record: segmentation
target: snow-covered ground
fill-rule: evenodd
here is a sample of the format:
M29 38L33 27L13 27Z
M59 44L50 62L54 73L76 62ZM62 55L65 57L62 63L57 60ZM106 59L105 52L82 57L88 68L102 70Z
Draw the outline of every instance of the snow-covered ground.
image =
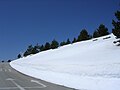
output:
M19 59L14 61L10 63L11 66L17 70L25 74L50 82L81 90L120 90L120 46L115 46L113 43L114 40L115 42L115 38L113 34L110 34L110 35L98 38L97 39L99 40L95 41L92 41L96 39L94 39L86 41L79 42L61 47L57 48L59 49L50 50L38 53L38 54ZM106 37L110 36L111 36L111 38L102 40Z

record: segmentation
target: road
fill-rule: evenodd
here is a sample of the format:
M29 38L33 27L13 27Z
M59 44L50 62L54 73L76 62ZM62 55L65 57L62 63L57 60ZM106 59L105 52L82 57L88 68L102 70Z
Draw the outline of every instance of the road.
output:
M10 67L9 63L0 63L0 90L75 90L70 88L69 88L62 86L61 86L54 84L50 83L37 79L36 79L32 77L27 76L18 72L17 71Z

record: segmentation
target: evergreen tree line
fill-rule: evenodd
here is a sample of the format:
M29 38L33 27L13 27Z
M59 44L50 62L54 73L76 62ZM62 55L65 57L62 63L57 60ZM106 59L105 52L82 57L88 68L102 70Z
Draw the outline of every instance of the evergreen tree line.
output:
M60 43L56 40L54 39L51 43L47 42L46 41L45 45L41 45L41 46L37 44L37 45L34 46L30 45L29 45L27 49L24 53L23 56L25 57L29 55L39 53L37 52L45 51L51 49L55 49L59 47L60 46L62 46L70 44L81 41L88 40L92 38L95 38L107 35L109 34L108 29L104 24L100 24L98 28L93 32L93 35L90 35L86 29L81 30L81 31L77 38L74 37L74 38L71 42L68 37L67 41L63 41ZM112 29L112 33L118 38L120 38L120 11L117 11L115 14L115 15L117 19L117 21L113 20L112 21L113 27L115 28ZM19 54L18 57L19 58L22 56Z

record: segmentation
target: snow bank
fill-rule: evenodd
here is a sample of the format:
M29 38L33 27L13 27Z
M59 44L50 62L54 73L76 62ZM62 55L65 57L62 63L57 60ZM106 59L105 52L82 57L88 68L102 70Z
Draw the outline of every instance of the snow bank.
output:
M29 57L19 59L14 61L10 63L11 66L17 70L25 74L50 82L62 85L69 87L78 89L82 90L119 90L120 88L120 54L119 56L120 51L120 47L115 46L112 42L116 39L115 38L113 34L110 35L102 37L96 39L99 39L95 41L94 40L94 39L86 41L79 42L77 43L64 46L57 49L45 51L32 56L27 56ZM111 38L106 39L102 39L105 38L110 36Z

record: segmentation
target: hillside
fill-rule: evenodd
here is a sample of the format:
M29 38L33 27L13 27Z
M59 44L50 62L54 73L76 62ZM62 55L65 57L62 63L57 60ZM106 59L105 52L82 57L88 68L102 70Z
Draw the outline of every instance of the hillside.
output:
M120 89L120 47L117 46L113 44L113 41L115 41L115 38L113 34L110 34L110 35L98 38L96 40L94 39L89 40L67 45L62 47L60 47L57 49L52 50L52 49L47 51L41 52L37 54L23 58L16 60L10 63L11 66L17 70L25 74L44 80L50 82L78 89L83 90L116 90ZM112 38L104 39L106 37L110 37Z

